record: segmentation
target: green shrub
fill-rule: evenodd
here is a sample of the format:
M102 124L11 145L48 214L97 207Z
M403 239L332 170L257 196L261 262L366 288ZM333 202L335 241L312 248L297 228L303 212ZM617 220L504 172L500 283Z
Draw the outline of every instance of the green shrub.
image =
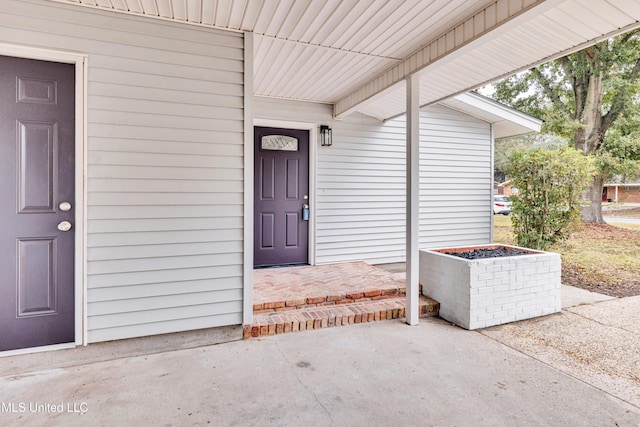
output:
M518 189L518 193L512 196L512 221L518 245L535 249L546 250L554 243L567 239L574 227L580 220L580 204L581 194L591 181L593 168L592 161L573 148L561 148L554 150L539 149L515 152L510 158L508 170L513 186Z

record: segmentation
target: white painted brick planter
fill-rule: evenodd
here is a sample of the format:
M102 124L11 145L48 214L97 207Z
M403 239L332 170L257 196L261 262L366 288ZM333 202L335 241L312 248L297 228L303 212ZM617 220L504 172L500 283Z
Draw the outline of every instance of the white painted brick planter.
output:
M561 311L561 259L559 254L539 251L512 246L491 244L470 247L427 250L420 250L419 278L423 288L422 293L440 302L439 316L466 329L472 330L555 313ZM470 260L440 252L465 251L481 248L496 248L515 249L528 252L531 254L505 257Z

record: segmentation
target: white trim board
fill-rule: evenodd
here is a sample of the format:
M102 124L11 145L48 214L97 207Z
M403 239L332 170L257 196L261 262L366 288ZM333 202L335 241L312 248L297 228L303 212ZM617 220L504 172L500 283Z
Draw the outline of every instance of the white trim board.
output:
M244 207L243 216L244 232L243 237L244 241L243 248L243 325L251 325L253 321L253 266L254 224L253 220L254 212L254 171L253 125L253 48L254 38L253 33L246 32L244 36L244 173L243 177L244 181Z

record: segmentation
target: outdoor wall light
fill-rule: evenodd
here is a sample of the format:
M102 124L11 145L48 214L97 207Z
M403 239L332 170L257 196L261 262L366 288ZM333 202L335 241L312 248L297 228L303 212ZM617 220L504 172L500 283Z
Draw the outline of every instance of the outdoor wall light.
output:
M332 144L332 130L329 126L325 125L321 125L320 130L321 146L331 146Z

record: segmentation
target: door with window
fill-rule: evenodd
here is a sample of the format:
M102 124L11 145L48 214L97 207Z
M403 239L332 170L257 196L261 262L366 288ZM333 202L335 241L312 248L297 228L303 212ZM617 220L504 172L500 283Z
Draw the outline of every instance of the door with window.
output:
M0 56L0 327L0 351L72 342L75 338L74 319L74 268L75 122L75 65Z
M303 264L308 264L309 208L309 132L305 130L260 127L256 127L254 133L255 156L254 171L254 267Z

